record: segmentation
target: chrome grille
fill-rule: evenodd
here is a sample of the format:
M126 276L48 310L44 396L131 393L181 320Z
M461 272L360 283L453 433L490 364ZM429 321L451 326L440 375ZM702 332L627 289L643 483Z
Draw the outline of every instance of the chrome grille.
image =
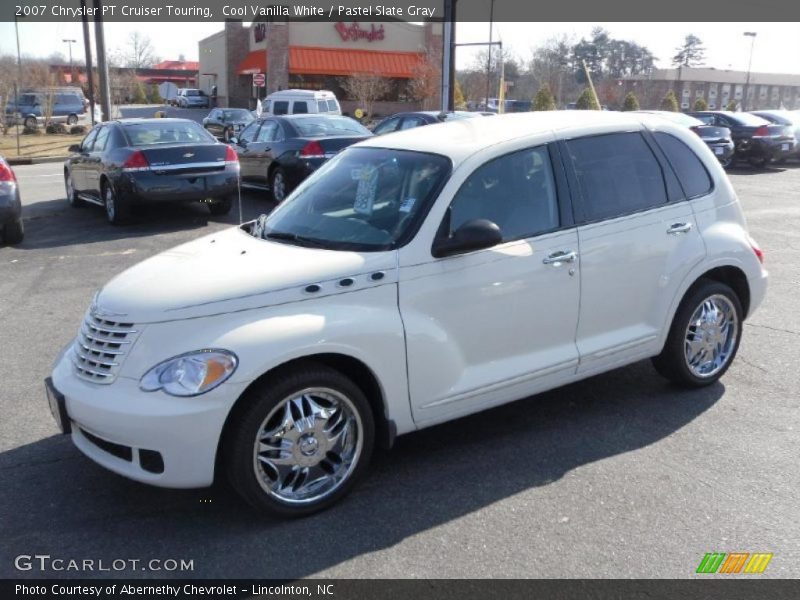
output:
M86 316L73 346L73 363L79 377L92 382L106 384L113 382L123 358L138 334L134 324L97 317L89 311Z

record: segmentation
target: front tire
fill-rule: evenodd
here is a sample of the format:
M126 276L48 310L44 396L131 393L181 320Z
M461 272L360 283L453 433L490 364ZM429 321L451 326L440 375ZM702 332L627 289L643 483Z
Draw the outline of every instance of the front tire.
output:
M285 200L289 192L285 171L280 166L274 169L270 178L270 190L273 201L279 204Z
M74 187L74 185L70 171L65 171L65 185L66 197L69 204L71 206L74 208L79 208L84 206L86 204L78 197Z
M28 117L24 119L24 127L33 129L37 127L37 119L34 117Z
M695 388L707 386L717 381L729 368L738 350L742 332L743 310L739 298L729 286L719 282L702 279L686 296L677 310L662 352L652 360L655 368L662 376L683 387Z
M273 514L296 517L303 516L325 509L349 493L366 470L374 447L374 420L368 401L359 387L340 372L321 364L309 362L281 372L250 388L240 400L245 408L231 424L224 441L223 450L228 475L234 489L255 508Z
M2 234L3 240L6 244L13 245L21 243L24 237L24 227L22 219L20 218L16 220L8 223L2 228Z
M72 114L67 117L66 123L71 126L76 124L78 123L78 119L77 115Z

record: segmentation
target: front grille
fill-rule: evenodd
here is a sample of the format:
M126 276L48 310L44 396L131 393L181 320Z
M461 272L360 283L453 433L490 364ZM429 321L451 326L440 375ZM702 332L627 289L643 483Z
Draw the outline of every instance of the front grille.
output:
M123 358L135 339L138 332L133 323L114 321L94 316L90 311L86 316L73 346L73 363L79 377L92 382L107 384L113 382Z

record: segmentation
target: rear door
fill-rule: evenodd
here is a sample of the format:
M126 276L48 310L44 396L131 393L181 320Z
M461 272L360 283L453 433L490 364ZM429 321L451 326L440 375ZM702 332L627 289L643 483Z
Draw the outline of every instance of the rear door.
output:
M277 121L273 119L266 119L262 124L255 139L248 146L248 154L250 163L248 176L250 181L259 185L267 185L267 174L271 163L274 158L273 145L278 139L280 135L280 127Z
M691 269L705 257L705 247L696 225L693 211L674 174L651 137L639 130L571 139L562 143L575 195L580 253L581 287L580 313L577 331L577 346L581 357L578 372L590 374L657 353L670 308L679 288Z
M87 160L93 147L94 141L100 127L95 127L84 138L80 144L80 150L78 154L70 158L70 174L72 178L73 188L79 192L85 192L87 185L87 179L85 173L87 166Z
M238 155L240 166L240 177L242 183L252 183L252 179L256 170L254 165L255 159L254 160L255 153L251 151L250 145L255 139L258 133L261 121L253 121L242 130L237 138L237 143L234 147Z

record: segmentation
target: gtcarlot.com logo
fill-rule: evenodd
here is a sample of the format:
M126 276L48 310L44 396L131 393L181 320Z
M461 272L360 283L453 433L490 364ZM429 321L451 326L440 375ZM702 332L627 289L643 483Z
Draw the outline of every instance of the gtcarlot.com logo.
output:
M78 572L139 571L166 571L170 572L181 571L194 571L193 560L166 558L143 559L129 558L105 559L96 559L86 558L82 559L54 557L42 554L30 555L23 554L16 557L14 561L15 568L20 571L59 572L65 571Z
M706 553L696 570L697 573L708 574L737 574L741 573L750 574L759 574L764 572L767 566L773 557L773 553L754 553L739 552L735 553Z

